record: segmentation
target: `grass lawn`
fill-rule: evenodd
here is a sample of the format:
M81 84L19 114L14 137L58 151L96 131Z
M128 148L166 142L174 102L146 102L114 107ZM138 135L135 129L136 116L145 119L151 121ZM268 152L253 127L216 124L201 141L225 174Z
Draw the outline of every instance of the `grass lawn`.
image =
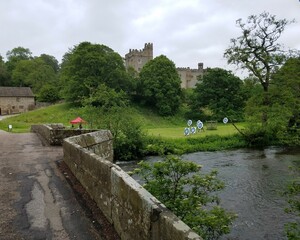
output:
M204 131L197 132L196 134L190 134L189 136L185 136L184 133L184 129L186 126L179 127L161 128L155 128L147 129L147 132L149 135L158 136L165 138L185 138L190 137L194 138L203 137L210 135L215 135L226 136L234 134L239 132L234 128L235 127L231 124L225 124L219 123L216 130L207 130L204 122ZM244 128L243 124L236 124L238 128Z
M66 126L70 126L69 121L79 116L88 121L88 116L85 116L81 108L75 108L72 104L64 103L62 104L58 104L28 112L7 118L0 121L0 129L7 131L8 125L12 125L13 129L13 132L18 133L29 132L31 125L37 124L54 123L62 123ZM187 138L184 134L184 129L186 126L186 119L183 119L180 115L171 117L161 117L155 114L150 110L149 110L134 106L129 113L129 114L141 124L142 128L150 135L173 139L176 138ZM204 121L204 128L205 130L193 135L187 136L190 138L196 138L211 135L221 135L223 136L237 133L236 129L230 124L219 123L216 130L206 130L206 126ZM243 128L243 124L237 124L238 128Z
M11 124L13 128L13 132L18 133L29 132L31 125L37 124L52 123L62 123L66 125L70 125L69 121L77 117L77 113L75 108L74 108L69 104L58 104L49 107L43 108L28 112L6 118L0 121L0 129L7 131L9 125Z

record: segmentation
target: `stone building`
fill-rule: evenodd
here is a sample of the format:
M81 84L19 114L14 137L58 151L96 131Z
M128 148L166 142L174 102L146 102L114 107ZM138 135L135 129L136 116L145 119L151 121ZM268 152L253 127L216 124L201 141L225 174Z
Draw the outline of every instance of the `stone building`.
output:
M129 49L129 54L128 52L125 56L125 64L126 68L131 67L132 67L139 73L144 65L149 61L153 59L153 44L151 43L145 43L144 48L140 50L134 49Z
M139 73L144 65L149 61L153 59L153 44L151 43L145 43L145 44L144 48L140 50L134 49L129 49L129 54L128 52L125 56L125 67L127 68L132 67ZM203 67L203 63L198 63L198 69L182 68L177 68L178 73L181 79L181 88L194 88L197 82L197 78L199 75L203 75L204 70Z
M181 88L187 89L190 88L195 88L196 84L198 80L198 76L202 76L204 72L203 65L203 63L198 63L198 69L190 69L189 67L185 68L177 68L177 71L181 79Z
M11 114L20 113L28 111L34 109L35 105L34 95L29 87L0 87L0 115L4 115Z

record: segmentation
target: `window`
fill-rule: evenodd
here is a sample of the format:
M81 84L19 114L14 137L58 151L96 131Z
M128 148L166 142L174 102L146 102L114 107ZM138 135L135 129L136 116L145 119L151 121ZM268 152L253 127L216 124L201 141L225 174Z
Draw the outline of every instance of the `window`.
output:
M20 102L20 97L17 97L16 100L18 102Z

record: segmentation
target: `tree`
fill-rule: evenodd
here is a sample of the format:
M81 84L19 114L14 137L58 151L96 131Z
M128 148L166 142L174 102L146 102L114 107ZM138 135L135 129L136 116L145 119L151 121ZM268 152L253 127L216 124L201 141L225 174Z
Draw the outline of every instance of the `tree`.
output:
M270 140L286 145L300 145L300 99L300 87L300 78L299 74L300 62L300 58L291 58L273 75L267 95L270 103L267 108L263 103L266 94L262 89L259 91L257 90L253 92L246 105L245 112L246 117L251 123L251 132L249 129L247 135L253 135L261 142L259 145L269 144ZM262 128L255 123L259 122L261 112L267 113L268 117L266 126ZM252 142L257 141L249 138Z
M278 115L283 119L282 123L283 129L279 138L287 143L294 145L300 145L300 81L300 58L291 58L284 64L274 76L272 83L270 91L274 101L280 108ZM282 114L284 113L284 109L286 109L287 114ZM278 116L274 116L278 118ZM275 121L275 119L272 120Z
M156 162L152 165L143 161L139 163L139 168L134 171L145 181L144 187L168 208L183 221L205 239L217 239L222 235L230 232L230 226L236 215L227 212L219 206L220 199L214 193L224 188L224 183L216 178L217 172L213 171L205 175L200 173L201 166L192 162L184 160L176 156L169 155L162 161Z
M20 47L15 47L17 48L13 48L10 52L9 50L6 55L7 59L6 66L7 64L7 69L11 74L13 70L14 70L19 61L24 60L28 60L32 59L32 53L28 48Z
M45 84L47 85L43 85L39 92L38 97L37 95L37 100L41 102L43 102L54 103L60 99L58 88L56 86L49 84Z
M56 58L53 56L45 54L41 54L39 58L41 58L47 65L51 66L55 73L58 73L59 69L59 64Z
M243 83L239 78L235 76L229 71L219 68L213 68L206 71L194 90L193 100L192 105L192 110L199 112L206 108L207 109L211 110L213 114L212 117L218 120L222 120L225 116L232 120L239 120L243 119L244 97L241 90Z
M275 15L272 15L266 12L264 12L258 15L250 15L246 23L242 22L242 19L238 19L237 22L238 27L242 30L242 35L235 39L231 39L231 46L226 50L224 55L230 64L235 64L240 67L249 71L259 80L264 92L263 100L262 104L266 107L263 109L261 121L263 126L266 126L268 117L266 110L270 104L270 100L268 97L269 88L272 75L286 60L287 54L282 45L277 42L287 25L293 22L285 19L278 20Z
M10 84L10 77L8 73L7 69L3 60L2 56L0 54L0 86L9 86Z
M96 91L100 84L104 84L118 91L122 90L126 92L130 91L130 85L123 61L120 55L105 45L96 44L92 44L88 42L82 42L64 55L61 70L61 79L64 85L64 96L68 101L79 102L79 103Z
M98 107L105 111L109 111L111 108L116 107L121 107L119 108L127 107L129 103L128 97L123 91L117 92L114 89L110 88L104 84L100 84L99 86L89 97L84 99L83 104L85 106L89 106Z
M243 78L242 92L245 98L245 100L247 100L253 96L258 92L259 92L263 91L260 84L258 79L255 77L250 75L244 79Z
M180 105L180 101L181 89L180 84L181 82L174 63L165 56L162 55L152 60L145 64L140 73L140 84L138 91L144 104L149 106L153 106L160 115L166 116L169 115L174 115L177 111Z
M35 58L33 59L25 60L21 60L16 64L15 68L12 73L12 83L16 86L28 86L32 88L35 94L39 94L39 92L45 84L56 86L57 84L57 75L52 68L52 67L47 64L40 58Z

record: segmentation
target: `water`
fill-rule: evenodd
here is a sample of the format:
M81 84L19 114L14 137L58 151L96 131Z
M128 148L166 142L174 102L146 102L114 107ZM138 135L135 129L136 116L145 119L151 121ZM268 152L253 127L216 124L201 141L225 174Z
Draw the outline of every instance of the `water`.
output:
M251 239L260 240L264 239L274 240L285 239L284 229L284 224L294 219L294 217L284 212L284 208L288 206L285 198L281 194L286 188L287 182L293 178L289 167L300 163L300 151L286 152L279 148L270 148L263 150L251 150L245 149L230 151L208 152L201 152L185 155L182 158L193 161L204 166L202 169L206 173L213 169L217 169L219 178L225 182L226 188L219 193L221 200L221 205L228 210L237 213L238 217L232 227L231 233L221 238L222 239L246 240ZM130 170L136 166L133 164L121 166L125 170ZM157 161L159 157L149 157L147 161Z

